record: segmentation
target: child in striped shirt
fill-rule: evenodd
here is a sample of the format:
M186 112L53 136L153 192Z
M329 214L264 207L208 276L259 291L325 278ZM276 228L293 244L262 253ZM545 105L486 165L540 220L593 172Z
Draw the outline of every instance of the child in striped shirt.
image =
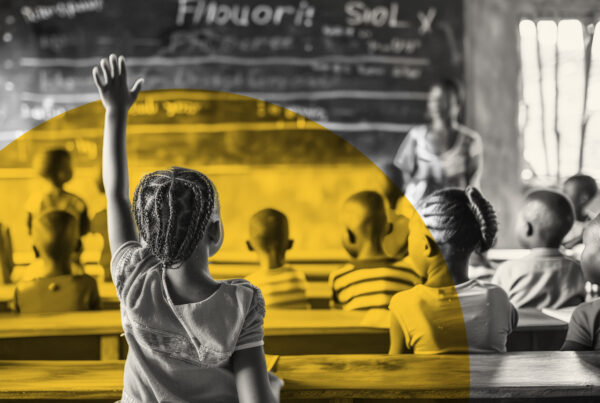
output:
M287 217L282 213L274 209L265 209L256 213L250 220L250 239L246 242L249 249L258 254L260 269L245 278L261 290L267 307L272 308L305 309L309 307L306 295L307 281L304 273L287 265L285 258L286 251L292 247L293 241L289 239L289 229Z
M393 226L387 219L383 199L378 193L370 191L364 191L351 196L345 203L342 210L342 217L344 224L343 245L352 258L350 262L341 268L331 273L329 281L333 294L333 303L345 310L364 310L378 308L387 309L393 295L400 291L404 291L423 281L408 265L386 256L382 246L384 237L392 231Z

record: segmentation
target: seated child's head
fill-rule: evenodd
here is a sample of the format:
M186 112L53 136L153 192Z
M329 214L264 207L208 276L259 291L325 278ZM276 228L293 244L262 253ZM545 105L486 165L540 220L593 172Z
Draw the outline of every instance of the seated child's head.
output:
M250 250L266 256L270 257L269 266L271 268L281 267L285 262L285 257L286 251L292 247L293 241L289 239L289 230L287 217L282 213L277 210L268 208L260 211L253 215L250 220L249 237L247 245Z
M597 215L593 220L589 221L584 230L583 237L584 248L581 257L581 265L585 279L593 284L600 284L600 215Z
M439 266L444 272L440 274L444 277L449 269L452 278L461 278L466 276L467 264L470 255L475 251L482 253L492 247L496 239L497 227L497 221L495 212L492 206L476 188L468 187L465 191L458 189L446 189L434 192L419 203L417 209L419 214L415 214L411 220L409 238L409 255L415 264L418 272L429 278L434 274L429 270ZM461 271L456 273L452 270Z
M79 230L77 220L70 214L64 211L55 210L47 212L39 216L34 220L32 228L32 234L34 245L39 252L41 257L49 259L55 262L65 262L70 261L71 257L77 246L79 238Z
M344 227L344 234L342 240L343 246L352 257L361 259L367 255L382 254L382 243L383 239L392 229L392 224L388 223L383 199L381 195L375 192L369 191L364 191L353 195L345 201L342 210L342 220Z
M596 196L598 189L595 179L589 176L580 174L571 177L566 180L563 186L563 191L569 198L573 204L575 211L578 215L582 213L585 207Z
M193 256L197 259L207 259L220 249L224 236L217 190L210 179L198 171L177 167L167 170L157 171L144 176L136 188L133 201L133 208L135 220L142 242L166 267L179 265Z
M63 149L52 149L54 150L49 150L38 156L35 162L35 169L40 176L48 180L56 186L62 186L72 178L72 173L71 156L69 152Z
M562 241L573 225L574 221L574 209L567 197L558 192L550 190L537 190L530 193L526 196L524 204L519 213L516 228L516 234L522 247L530 249L539 247L558 248Z
M386 165L382 169L382 173L379 187L382 195L387 201L391 209L394 210L399 199L403 197L403 183L402 172L391 163Z

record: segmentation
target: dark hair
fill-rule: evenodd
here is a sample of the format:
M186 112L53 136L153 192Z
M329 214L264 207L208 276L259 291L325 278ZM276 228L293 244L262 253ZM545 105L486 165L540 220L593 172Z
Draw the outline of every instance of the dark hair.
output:
M188 259L195 249L199 241L203 239L212 216L215 211L218 197L214 184L203 174L194 170L176 167L170 169L158 171L145 175L141 180L136 189L133 201L133 211L136 223L141 236L156 257L167 267L179 264Z
M547 242L550 247L558 247L561 243L572 227L575 219L575 214L572 202L563 194L553 190L545 189L531 191L526 197L525 213L527 220L535 224L537 231L541 234L541 238ZM539 204L533 205L534 202Z
M252 216L250 222L250 236L259 238L287 237L289 229L287 217L279 211L271 208L267 208L259 211Z
M598 190L597 182L593 177L586 175L580 174L572 176L565 181L565 185L568 183L574 183L577 187L579 189L583 191L591 198L592 198L597 194Z
M54 179L56 176L61 162L66 161L70 161L71 157L70 153L67 150L58 148L46 151L38 157L37 164L37 168L39 175L45 178L50 179Z
M454 94L460 106L462 106L464 99L464 93L462 85L456 80L452 78L446 77L435 81L431 84L430 89L437 87L441 88L445 92Z
M438 244L447 244L459 252L469 253L475 251L484 252L492 247L496 241L497 225L496 215L492 206L475 187L467 187L465 191L458 189L445 189L434 192L419 203L417 210L434 239Z

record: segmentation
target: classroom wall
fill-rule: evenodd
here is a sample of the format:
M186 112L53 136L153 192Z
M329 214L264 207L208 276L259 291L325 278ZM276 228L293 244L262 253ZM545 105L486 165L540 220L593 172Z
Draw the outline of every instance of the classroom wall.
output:
M584 17L597 14L600 2L595 0L464 0L464 32L466 101L466 117L468 126L478 131L483 136L485 157L482 189L497 209L500 226L498 247L518 247L513 232L515 216L523 193L520 178L522 163L522 151L518 129L519 71L518 25L520 18Z
M484 147L484 170L482 184L482 190L496 208L500 225L498 247L517 247L512 232L515 209L519 201L521 156L519 149L519 133L517 127L518 88L519 66L517 42L517 19L510 0L466 0L464 10L465 20L465 78L467 94L466 113L467 125L476 130L482 135Z

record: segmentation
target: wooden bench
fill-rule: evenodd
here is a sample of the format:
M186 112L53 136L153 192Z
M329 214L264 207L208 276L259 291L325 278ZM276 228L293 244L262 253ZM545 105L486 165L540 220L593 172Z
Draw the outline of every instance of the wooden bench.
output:
M282 392L282 401L303 401L320 399L335 402L350 402L360 399L394 400L399 399L469 399L503 400L552 399L556 401L578 399L597 400L600 396L600 354L593 352L527 352L490 355L440 355L436 356L402 355L398 356L378 355L332 355L280 356L272 370L286 382ZM44 399L97 400L114 401L121 396L123 373L123 361L0 361L0 400L21 399L37 400Z

